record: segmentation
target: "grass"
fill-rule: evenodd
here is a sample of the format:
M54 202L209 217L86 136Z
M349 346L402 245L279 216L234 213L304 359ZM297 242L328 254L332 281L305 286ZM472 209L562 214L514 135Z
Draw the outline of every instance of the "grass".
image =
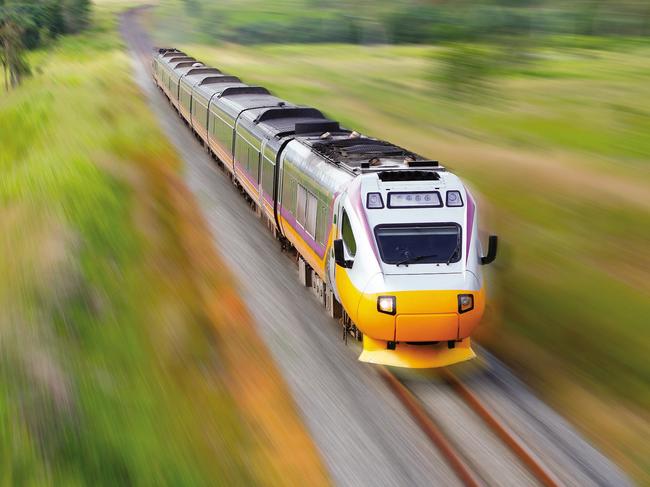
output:
M227 271L223 268L192 199L176 174L179 160L163 136L131 78L130 61L116 32L115 15L121 3L98 4L94 28L83 35L61 39L51 49L31 54L36 75L0 100L0 293L0 485L226 485L327 483L322 465L276 369L254 329Z
M190 32L166 31L165 20L175 4L167 2L154 24L163 42L182 48L204 62L241 77L247 83L264 85L288 100L317 107L344 125L416 150L451 167L477 189L482 205L483 227L501 235L501 255L489 272L492 300L478 339L507 361L551 402L585 431L642 484L649 482L650 377L648 317L650 313L650 210L650 110L640 101L650 99L650 46L645 40L580 43L559 38L534 51L536 61L493 78L488 90L462 100L447 98L441 78L445 48L421 46L284 45L243 46L230 44L209 45L182 42L195 36ZM190 28L180 13L178 24Z

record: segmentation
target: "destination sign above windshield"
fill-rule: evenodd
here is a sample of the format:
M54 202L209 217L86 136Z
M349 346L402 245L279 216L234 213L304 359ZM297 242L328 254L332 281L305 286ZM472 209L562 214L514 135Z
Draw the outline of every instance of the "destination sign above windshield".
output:
M388 195L388 208L416 208L439 207L443 206L441 197L439 192L435 191L430 192L390 192Z

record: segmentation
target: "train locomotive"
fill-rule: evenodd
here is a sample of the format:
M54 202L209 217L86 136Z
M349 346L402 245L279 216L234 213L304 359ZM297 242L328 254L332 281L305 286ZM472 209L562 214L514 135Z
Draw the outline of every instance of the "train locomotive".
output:
M159 48L153 52L152 69L154 81L209 151L228 172L283 245L296 250L302 283L312 288L330 315L341 320L346 338L349 333L364 342L359 361L411 368L441 367L474 358L470 335L483 316L486 298L481 266L496 259L497 237L491 235L485 256L478 236L477 203L460 179L440 164L391 143L348 130L314 108L296 105L275 96L263 87L247 85L238 78L209 67L175 48Z

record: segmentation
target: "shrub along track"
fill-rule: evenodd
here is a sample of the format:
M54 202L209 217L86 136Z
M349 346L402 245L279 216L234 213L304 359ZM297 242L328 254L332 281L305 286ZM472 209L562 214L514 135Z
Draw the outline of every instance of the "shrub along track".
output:
M431 443L429 434L417 424L422 418L434 415L453 449L462 444L463 452L457 455L460 462L470 463L480 473L467 476L491 485L528 485L537 483L528 470L487 426L478 424L471 414L461 414L458 399L450 399L450 390L428 377L402 378L420 404L415 421L391 391L391 387L382 379L382 370L356 362L356 356L338 340L340 333L309 292L299 285L291 261L261 223L254 218L249 206L181 121L152 83L148 70L151 63L152 43L138 21L147 10L135 9L122 16L122 32L136 60L135 75L169 137L185 161L186 181L197 199L218 246L242 286L243 296L259 327L261 333L284 374L334 480L339 484L414 485L455 485L460 481L444 455ZM500 371L498 362L494 361L482 372L474 375L482 389L480 393L509 414L508 428L517 431L538 457L542 457L561 483L585 485L621 485L627 482L615 467L574 433L572 429L506 373L507 393L493 385L481 375ZM543 419L538 426L528 415L538 413ZM561 442L572 455L557 449Z

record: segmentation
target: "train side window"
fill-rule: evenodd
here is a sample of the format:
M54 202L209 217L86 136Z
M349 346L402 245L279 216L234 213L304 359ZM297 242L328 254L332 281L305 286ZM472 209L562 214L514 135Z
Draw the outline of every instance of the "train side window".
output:
M281 204L283 208L295 216L296 215L295 206L295 193L293 189L293 182L291 176L286 169L283 170L282 191L282 197Z
M228 131L231 130L221 119L215 116L215 125L216 129L215 130L217 139L222 146L222 147L227 148L229 153L231 151L232 139L228 135Z
M242 136L238 132L236 143L236 160L242 169L246 170L248 166L248 147L244 140Z
M297 187L297 196L296 215L296 219L304 228L305 224L305 215L307 204L307 192L302 185L298 184Z
M258 184L259 182L258 178L259 164L259 159L260 153L253 146L249 146L248 152L249 166L249 173Z
M350 222L347 214L344 209L342 216L341 228L341 232L342 238L347 249L351 256L354 257L356 253L356 243Z
M273 196L273 188L274 166L273 162L265 156L262 159L262 183L263 189L269 196Z
M317 214L318 208L318 202L316 197L312 193L307 192L307 201L306 210L305 229L307 233L314 237L316 233Z
M296 219L299 224L304 228L307 233L313 237L316 235L316 230L318 207L318 201L315 195L312 194L301 185L297 183L297 202Z
M328 217L327 208L328 207L318 200L318 213L316 229L316 241L322 244L325 244L325 238L327 231Z

